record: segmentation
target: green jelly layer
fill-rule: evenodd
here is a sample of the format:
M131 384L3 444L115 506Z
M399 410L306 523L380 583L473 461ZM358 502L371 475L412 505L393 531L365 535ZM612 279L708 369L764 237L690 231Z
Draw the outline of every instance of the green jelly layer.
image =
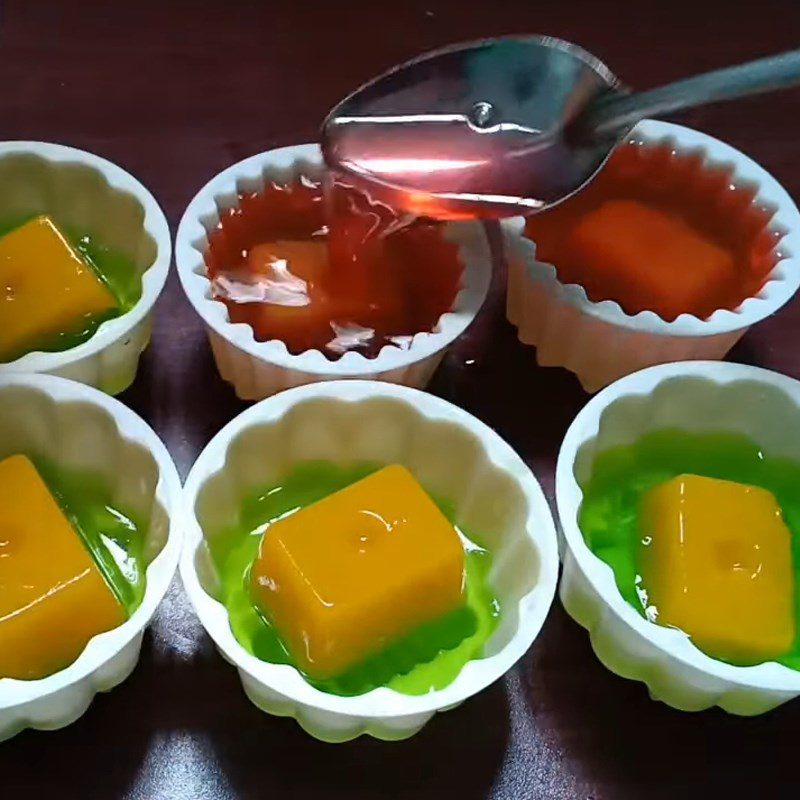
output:
M609 449L596 457L588 484L582 488L584 497L579 516L579 525L589 548L612 568L619 591L627 602L645 617L644 609L637 591L638 516L641 499L649 489L678 475L687 473L734 481L765 488L776 497L792 535L792 557L795 575L795 618L800 620L800 494L800 464L786 459L769 457L752 441L740 435L724 433L694 434L670 429L649 433L632 445ZM777 661L795 669L800 669L800 635L789 652ZM732 663L744 665L754 662L745 661Z
M460 531L465 542L466 558L466 603L462 608L444 618L426 624L392 646L335 679L320 681L305 676L308 682L325 692L345 696L360 695L382 685L408 695L423 694L449 685L469 661L482 656L484 645L499 623L500 608L487 579L492 555ZM257 555L262 534L272 522L350 485L380 468L376 465L361 465L345 468L326 462L309 462L294 470L277 486L264 487L247 497L242 507L238 526L222 533L210 543L211 555L221 580L221 600L227 608L233 633L239 642L251 653L264 661L277 664L295 664L273 626L255 607L249 588L250 569ZM437 501L443 512L452 520L452 509Z
M129 311L141 298L142 286L134 262L126 256L105 246L87 233L59 227L59 229L95 272L98 277L113 293L118 303L118 308L104 314L94 314L83 317L75 328L31 343L21 352L13 354L7 361L13 361L31 351L61 352L72 348L90 339L102 323ZM32 219L35 215L0 220L0 238Z
M34 459L35 466L62 509L90 551L107 582L130 616L142 602L145 593L144 528L129 512L120 510L113 504L109 487L101 477L92 473L64 469L47 460Z

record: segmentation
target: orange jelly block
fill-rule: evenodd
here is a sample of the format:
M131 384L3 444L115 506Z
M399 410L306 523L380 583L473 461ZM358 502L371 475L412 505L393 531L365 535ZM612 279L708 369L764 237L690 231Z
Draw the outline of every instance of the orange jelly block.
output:
M117 299L72 247L48 217L40 216L0 238L0 361L17 357L27 349L35 348L46 338L74 330L85 317L106 313L117 308Z
M731 253L704 237L682 219L634 200L609 200L581 218L570 232L566 247L563 280L581 283L592 300L615 299L629 314L648 309L671 321L682 313L692 313L704 319L718 307L717 297L726 292L734 271L734 262Z
M265 299L255 311L258 327L272 338L283 340L292 351L301 352L314 347L322 329L327 329L333 337L329 323L334 315L332 302L324 286L328 270L327 248L324 242L304 241L275 241L256 245L249 252L247 266L249 276L265 281Z
M30 461L17 454L0 462L0 678L35 679L47 676L67 666L76 659L93 636L116 627L125 622L126 612L102 576L89 552Z
M279 283L292 280L286 275L294 276L308 283L311 289L320 288L324 282L328 268L327 247L323 241L294 240L280 240L273 242L266 242L255 245L249 250L247 264L248 269L253 275L264 276Z
M356 483L273 524L264 534L251 574L251 587L256 603L275 626L300 669L313 678L322 679L338 676L424 623L454 611L463 601L465 554L457 531L407 470L397 465L387 467Z
M657 623L677 627L689 634L698 647L710 655L741 663L757 663L781 656L790 649L795 637L794 580L791 550L791 534L783 520L781 510L774 496L763 488L695 475L681 475L651 489L644 497L640 513L639 565L649 608L657 610Z

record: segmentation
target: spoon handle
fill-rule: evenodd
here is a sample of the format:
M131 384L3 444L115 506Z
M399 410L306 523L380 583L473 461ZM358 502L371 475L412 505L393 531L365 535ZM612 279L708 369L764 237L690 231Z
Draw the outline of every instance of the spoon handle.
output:
M613 94L603 95L584 112L581 127L599 137L610 135L622 128L631 126L642 119L718 101L789 87L800 83L800 49L757 60L736 66L709 72L646 91L629 94Z

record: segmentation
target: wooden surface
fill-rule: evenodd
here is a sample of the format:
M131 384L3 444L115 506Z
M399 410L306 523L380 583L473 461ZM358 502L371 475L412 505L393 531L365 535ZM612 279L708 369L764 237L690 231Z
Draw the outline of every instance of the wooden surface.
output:
M246 701L233 670L213 650L176 584L146 638L141 664L125 685L97 699L83 719L61 733L24 733L0 748L0 797L154 800L232 800L236 798L604 798L696 796L795 797L800 701L756 720L735 719L720 713L682 714L650 701L643 686L610 675L593 656L586 634L556 604L531 652L505 679L454 711L433 720L421 734L405 743L387 744L368 740L332 747L310 740L293 721L265 717ZM548 0L433 0L314 2L135 0L131 2L5 0L0 15L0 116L3 138L49 140L82 147L109 158L140 177L164 207L174 231L185 205L209 177L238 159L275 146L314 140L317 125L328 108L355 85L395 62L447 42L503 33L547 33L575 41L607 61L626 82L643 86L799 45L800 5L794 0L747 3L675 0L669 3ZM554 461L560 439L586 398L571 376L559 370L540 370L503 319L503 289L498 283L480 320L456 347L430 388L494 426L529 461L551 498ZM155 336L133 388L122 397L164 437L183 475L211 435L243 407L217 377L201 327L172 276L159 306ZM800 186L796 91L695 112L683 121L724 139L757 159L797 197ZM796 303L750 333L732 357L800 376L800 304Z

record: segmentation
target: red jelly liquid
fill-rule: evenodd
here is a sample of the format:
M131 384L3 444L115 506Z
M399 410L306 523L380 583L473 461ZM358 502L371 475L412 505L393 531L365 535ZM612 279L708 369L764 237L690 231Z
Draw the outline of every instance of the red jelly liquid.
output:
M706 166L699 154L674 152L671 146L631 142L619 147L594 181L572 199L528 219L525 232L536 244L538 260L554 264L561 282L582 285L592 301L616 300L629 315L650 309L669 321L686 312L704 320L719 308L734 309L747 298L758 293L781 255L775 249L781 235L768 228L772 213L754 204L755 188L734 185L728 170Z
M282 340L294 355L315 348L333 360L351 349L373 358L385 344L406 348L414 334L433 330L440 316L451 309L459 288L462 269L455 245L445 240L441 223L400 218L387 206L370 202L365 194L333 181L324 192L321 183L302 178L289 185L269 184L263 192L239 195L237 207L226 211L210 237L205 266L216 297L227 304L231 321L250 324L258 341Z

